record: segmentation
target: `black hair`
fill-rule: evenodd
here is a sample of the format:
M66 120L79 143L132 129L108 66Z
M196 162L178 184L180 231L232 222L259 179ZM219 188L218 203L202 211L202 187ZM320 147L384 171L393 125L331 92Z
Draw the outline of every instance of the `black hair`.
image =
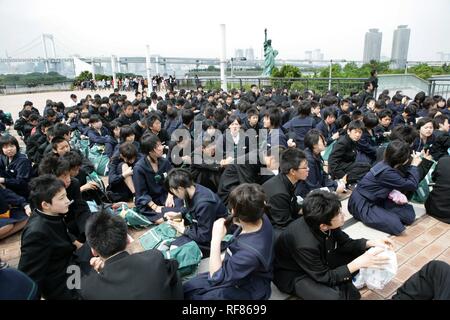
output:
M433 125L433 129L434 127L433 119L428 117L423 117L419 119L416 124L416 129L419 130L420 130L420 128L428 123L432 123Z
M182 123L186 125L189 125L194 119L194 112L190 109L183 109L181 113Z
M280 165L280 169L281 173L287 175L291 169L296 170L299 168L300 163L306 160L306 156L304 152L298 149L294 148L290 149L288 149L282 153L281 154Z
M321 224L331 225L331 220L339 214L341 207L341 203L337 195L333 193L327 191L321 190L312 190L306 197L303 202L303 216L306 222L311 229L315 230L319 230Z
M218 127L218 125L216 121L214 120L209 119L205 119L202 123L202 130L205 131L210 127L214 127L216 130Z
M427 110L431 108L430 107L434 105L437 102L431 97L426 97L422 103L422 107Z
M309 148L312 152L313 151L313 147L319 143L319 139L323 139L322 140L325 146L326 145L326 141L322 133L317 129L310 129L306 134L304 138L304 142L305 148Z
M234 115L230 115L227 120L227 126L229 126L235 121L236 121L241 125L242 125L242 121L240 117L236 115L232 114Z
M52 140L51 141L52 145L52 149L55 150L57 149L57 146L59 143L66 142L68 143L66 139L64 137L58 136L54 136Z
M335 124L336 124L337 129L341 129L343 128L351 122L352 120L350 116L346 114L341 114L336 120Z
M154 150L160 141L160 140L157 135L150 133L145 135L144 135L141 140L141 145L140 145L142 153L147 156L150 152Z
M281 112L276 108L272 108L270 109L265 111L264 116L267 117L265 116L269 117L271 125L274 128L279 128L281 123Z
M76 151L72 150L63 155L61 158L66 160L69 162L70 166L71 169L82 165L82 156Z
M227 116L227 111L225 109L221 108L217 108L214 112L214 119L219 123L221 123Z
M426 96L425 92L421 91L417 93L414 98L414 102L418 103L420 106L424 101Z
M377 126L379 121L378 117L375 113L369 112L365 114L363 120L364 125L367 129L371 129Z
M357 129L362 130L364 129L364 123L362 121L358 120L354 120L350 122L347 128L348 131L357 130Z
M394 168L395 166L404 164L408 160L410 156L410 145L406 142L402 140L397 139L390 142L386 148L384 154L384 161L390 166Z
M124 125L124 126L120 128L120 139L122 142L126 140L129 136L135 135L135 133L132 127L128 125Z
M248 119L253 116L259 116L259 111L254 107L250 107L252 108L249 108L246 112Z
M3 146L11 144L15 146L16 148L16 153L19 154L20 152L20 148L18 140L13 136L9 134L5 134L0 136L0 154L4 155L3 150Z
M180 187L186 188L190 187L194 185L193 179L191 174L188 170L180 168L175 168L171 170L170 170L165 181L165 187L167 191L171 193L171 189L176 189Z
M269 208L266 203L267 198L261 185L253 183L245 183L240 185L235 188L230 192L229 197L228 205L234 212L233 218L234 217L244 222L252 223L256 222L263 217L264 213L267 213Z
M92 248L103 258L107 258L125 249L127 245L127 225L124 219L117 215L112 215L103 210L99 213L91 216L86 223L86 238L89 245Z
M83 119L90 119L91 114L88 112L83 112L80 114L80 118Z
M337 118L337 112L335 108L331 107L326 107L325 109L324 107L323 114L323 118L324 120L329 116L333 116L331 117Z
M131 142L123 142L119 147L119 154L123 156L126 159L130 159L137 158L138 154L138 151L136 146Z
M444 124L446 120L448 121L449 119L446 115L442 114L435 116L433 120L435 125L435 128L439 128L439 125L444 125Z
M399 124L392 129L390 137L391 141L398 139L398 140L402 140L408 143L408 144L412 144L414 141L418 136L418 131L413 127L409 125L405 125Z
M53 153L49 153L42 159L39 165L38 171L40 175L45 174L52 174L56 176L56 177L60 177L61 175L70 171L71 167L69 160L58 156L58 155Z
M52 200L58 192L65 188L64 183L53 174L44 174L31 180L29 184L30 192L29 198L33 206L34 207L42 211L42 202L52 203Z
M310 102L308 101L304 101L306 102L301 103L298 108L297 111L300 118L303 118L309 116L311 113L311 109L312 107Z
M388 117L392 118L392 111L388 109L383 109L385 110L382 110L378 113L378 117L380 120L386 117Z
M89 124L95 123L101 121L101 120L98 114L94 114L90 116L90 119Z
M65 135L70 135L71 130L70 126L64 123L56 123L54 126L54 136L59 136L63 137Z

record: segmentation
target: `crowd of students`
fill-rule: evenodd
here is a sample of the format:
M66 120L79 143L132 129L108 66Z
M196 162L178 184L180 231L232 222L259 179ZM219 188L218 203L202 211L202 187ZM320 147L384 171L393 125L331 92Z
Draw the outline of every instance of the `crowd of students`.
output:
M372 82L366 82L362 92L343 99L333 90L320 95L308 90L301 93L269 88L261 90L254 84L247 93L234 89L227 93L220 90L205 92L201 86L194 90L169 91L162 97L153 92L135 92L133 100L116 90L108 97L88 95L79 101L74 94L67 104L48 100L42 114L27 100L13 125L26 147L22 152L18 139L4 131L0 139L0 239L23 229L18 275L11 273L11 279L18 279L15 285L24 289L21 298L71 299L269 299L271 280L283 291L307 299L352 299L360 297L351 279L362 267L382 267L386 260L365 250L374 247L393 247L390 240L351 240L340 228L344 223L337 194L351 192L348 209L354 217L371 227L395 235L400 234L416 218L409 201L435 161L434 179L436 184L426 204L428 214L448 223L450 216L445 193L449 187L449 126L450 102L439 96L428 97L421 91L412 100L398 92L391 96L385 91L375 100ZM177 247L194 240L209 261L209 272L197 276L183 284L177 273L177 261L164 259L157 249L129 255L125 250L128 241L126 221L105 211L92 212L87 202L134 202L137 211L154 224L168 223L181 235L171 244ZM92 148L100 149L109 158L108 185L106 192L91 177L96 167L79 148L79 141L84 141ZM438 274L447 282L435 282L426 298L449 298L449 266L434 262L420 271L428 277ZM419 298L412 288L422 285L423 277L416 277L403 286L397 297ZM77 288L68 287L68 269L74 266L80 269L81 285ZM226 234L233 236L226 244L222 241Z

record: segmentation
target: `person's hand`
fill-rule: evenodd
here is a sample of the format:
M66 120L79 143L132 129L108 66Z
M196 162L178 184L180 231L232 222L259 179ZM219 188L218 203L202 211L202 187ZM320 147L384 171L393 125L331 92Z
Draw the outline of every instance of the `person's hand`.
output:
M174 200L172 196L168 196L165 202L165 207L174 207Z
M225 221L227 221L223 218L218 218L214 223L212 231L212 242L215 241L221 242L224 237L225 236L227 231L226 232Z
M88 190L94 190L98 189L98 185L93 181L89 181L91 182L88 182L79 189L82 191L82 192Z
M164 213L164 217L171 220L176 219L181 217L181 213L177 212L169 211Z
M345 186L347 184L347 180L348 174L344 175L340 180L341 181L344 183Z
M158 213L161 213L162 212L162 208L164 207L161 206L156 206L155 210L154 211Z
M338 181L338 185L336 189L337 194L338 193L342 193L346 190L345 185L346 184L340 181Z
M368 251L363 254L357 258L353 261L358 266L358 270L362 268L375 268L382 269L389 262L389 258L387 257L379 256L380 253L384 251L384 249L382 248L378 248L374 250L376 251L370 252Z
M97 273L98 271L98 273L103 269L104 265L104 261L99 257L94 257L90 259L90 264Z
M289 139L288 141L287 139L287 144L289 148L294 148L296 147L296 143L292 140L294 139Z
M122 176L125 178L133 175L133 169L132 167L128 167L124 172L123 170Z
M391 133L391 131L385 131L387 132L383 132L383 136L385 137L389 137Z
M337 132L333 134L331 138L333 139L331 140L335 140L339 138L339 132Z
M401 101L401 104L405 105L407 100L407 98L408 97L404 96Z
M77 240L76 240L72 243L77 247L75 248L80 249L81 248L83 244Z
M27 215L27 216L31 216L31 214L32 212L29 204L27 204L24 208L24 210Z
M418 153L414 151L413 151L411 164L412 166L416 166L420 165L421 161L422 163L422 158L420 157L420 153Z
M180 233L183 234L186 228L184 224L184 219L179 220L181 221L169 220L166 222L170 225Z
M229 157L220 161L220 166L225 166L231 164L233 161L233 157Z
M371 240L367 241L366 248L375 247L387 248L391 250L394 250L394 244L391 239L387 238L385 238L381 239Z
M185 156L184 156L181 158L183 162L183 163L188 164L192 163L191 162L191 156L187 155Z
M433 160L433 158L429 151L429 149L425 150L427 151L423 150L422 149L421 156L424 158L431 161Z

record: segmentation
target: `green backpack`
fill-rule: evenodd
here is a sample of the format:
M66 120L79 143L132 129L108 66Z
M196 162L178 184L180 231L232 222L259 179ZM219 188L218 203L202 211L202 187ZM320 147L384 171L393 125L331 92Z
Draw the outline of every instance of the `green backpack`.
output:
M95 171L100 175L102 176L106 176L108 175L109 167L109 163L110 159L107 155L103 154L104 150L104 146L99 145L95 144L88 151L88 153L87 158L91 161L94 166Z
M148 219L148 218L138 212L137 208L129 208L127 204L123 203L119 208L114 211L117 215L121 216L127 223L127 225L133 228L145 228L153 224Z
M437 162L433 160L433 164L424 179L419 183L418 188L413 195L411 199L414 202L424 204L427 199L429 195L431 190L429 185L432 181L432 174L434 171L437 164Z

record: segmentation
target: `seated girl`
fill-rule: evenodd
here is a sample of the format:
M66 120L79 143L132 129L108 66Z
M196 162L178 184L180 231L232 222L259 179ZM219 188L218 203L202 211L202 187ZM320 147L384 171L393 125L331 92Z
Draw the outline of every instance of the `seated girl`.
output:
M30 206L26 202L25 198L22 197L10 190L5 188L0 188L0 239L3 239L9 236L22 229L25 225L31 212Z
M184 207L181 208L181 221L174 220L180 217L180 212L165 212L165 218L170 218L169 223L183 235L175 240L171 245L179 246L193 240L197 243L205 256L209 256L209 250L211 239L213 225L214 221L227 215L227 210L218 195L214 193L209 189L199 184L195 184L189 171L182 169L172 169L169 173L165 181L165 185L167 190L178 198L184 201Z
M163 207L173 207L173 198L164 188L164 180L172 167L169 161L163 157L163 153L164 147L157 136L153 134L143 135L141 142L141 150L143 157L137 162L133 168L133 174L132 178L135 189L135 204L141 214L146 215L153 223L162 223L164 214Z
M29 194L28 183L32 176L32 165L30 160L25 155L20 152L19 144L16 138L10 135L4 135L0 137L0 185L9 189L18 195L27 199Z
M416 138L413 143L412 150L419 152L423 150L428 150L433 145L435 138L433 133L434 129L433 119L425 117L418 120L416 124L416 128L419 132L419 137Z
M410 166L402 170L402 167L408 164L410 157L409 144L400 140L394 140L387 147L384 156L384 161L378 163L364 176L353 191L348 204L348 210L354 217L370 227L390 234L397 235L404 231L405 225L409 225L413 223L415 219L415 213L412 205L407 203L406 196L404 201L391 200L391 194L394 189L404 194L411 191L415 191L418 187L420 174L418 167L422 160L419 154L414 153Z
M200 274L186 283L184 287L185 298L193 300L232 299L261 300L269 298L271 293L273 250L273 230L269 220L264 213L267 211L265 194L261 186L254 184L242 184L234 189L230 194L229 201L233 220L220 218L214 223L211 244L209 266L209 272ZM221 242L227 232L226 221L232 221L240 227L234 233L223 260L221 256Z

